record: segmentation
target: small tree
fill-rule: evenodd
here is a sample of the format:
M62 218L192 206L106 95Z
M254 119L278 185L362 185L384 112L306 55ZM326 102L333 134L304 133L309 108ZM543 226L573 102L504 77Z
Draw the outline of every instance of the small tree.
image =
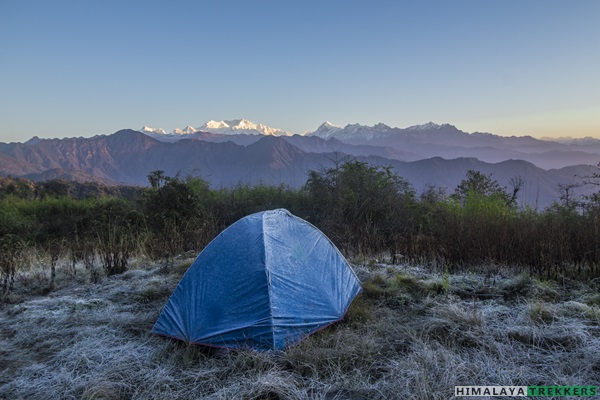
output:
M525 183L525 182L521 176L515 176L510 179L510 183L512 191L512 193L510 196L510 205L515 206L517 205L517 196L519 192L523 187Z
M308 193L314 205L315 221L346 250L353 248L359 251L378 251L386 247L389 249L393 240L392 232L398 228L395 224L399 219L403 205L409 200L414 200L415 193L406 180L391 171L391 167L371 166L364 162L350 161L321 172L310 171L308 180L304 188Z
M94 224L100 256L107 275L119 274L126 271L129 258L139 249L144 230L143 223L143 216L128 203L120 199L110 199L100 203L95 208Z
M468 170L465 177L456 188L452 197L462 202L470 196L476 196L489 198L494 197L505 201L506 204L511 204L512 197L508 195L505 189L501 187L496 180L492 179L492 175L486 175L478 171L472 170ZM516 195L517 189L515 193L515 199Z
M150 173L147 177L150 184L153 189L158 189L163 186L164 183L166 178L165 173L163 170L155 170Z
M1 236L0 241L0 276L2 284L2 293L1 291L2 298L12 291L14 287L14 281L17 269L17 263L19 260L19 256L23 246L21 239L17 235L11 234Z
M146 192L142 199L142 208L147 220L147 225L153 237L155 244L160 243L160 245L152 245L151 251L155 256L168 257L182 251L196 248L198 230L202 228L201 220L203 213L203 200L209 196L209 184L200 178L190 177L185 180L175 177L165 177L161 171L156 171L148 176L151 181L152 188Z
M561 206L568 210L573 211L582 206L582 199L576 194L577 190L582 187L582 183L569 183L565 184L558 184L556 190L560 193L559 198Z

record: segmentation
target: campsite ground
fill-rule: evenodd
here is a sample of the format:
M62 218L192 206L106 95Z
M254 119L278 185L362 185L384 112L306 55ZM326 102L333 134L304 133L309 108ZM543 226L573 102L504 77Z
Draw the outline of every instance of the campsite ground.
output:
M22 271L17 279L15 291L0 307L0 398L13 399L334 399L446 399L452 397L454 385L600 385L600 281L556 283L536 280L527 276L496 272L483 275L468 273L452 275L423 268L366 263L353 264L365 290L353 303L345 320L313 335L284 352L222 351L208 353L200 348L150 334L150 329L191 260L181 260L170 267L142 262L123 274L104 279L98 284L88 283L85 270L60 269L55 291L43 294L48 272L40 270Z

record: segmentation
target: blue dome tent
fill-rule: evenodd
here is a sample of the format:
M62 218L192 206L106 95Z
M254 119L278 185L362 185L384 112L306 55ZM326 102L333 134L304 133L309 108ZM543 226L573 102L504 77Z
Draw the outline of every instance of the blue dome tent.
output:
M242 218L219 234L200 254L185 274L162 311L152 330L156 333L188 342L226 348L282 349L298 342L304 337L341 319L354 298L361 290L359 281L344 257L325 235L312 225L283 209L254 213Z

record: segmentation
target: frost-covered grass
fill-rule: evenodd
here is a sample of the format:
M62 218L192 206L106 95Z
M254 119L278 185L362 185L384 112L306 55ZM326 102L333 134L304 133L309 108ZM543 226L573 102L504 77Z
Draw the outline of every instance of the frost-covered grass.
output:
M150 334L150 330L160 311L185 270L185 265L176 265L167 270L157 265L141 264L134 269L96 284L86 283L83 270L74 277L67 271L59 271L56 290L46 294L35 291L37 281L43 288L44 272L30 271L19 277L14 295L0 306L0 398L15 399L444 399L452 397L454 385L600 385L600 282L558 284L540 281L524 276L492 276L435 274L419 268L377 265L355 267L365 289L353 304L345 320L313 335L284 352L212 351Z

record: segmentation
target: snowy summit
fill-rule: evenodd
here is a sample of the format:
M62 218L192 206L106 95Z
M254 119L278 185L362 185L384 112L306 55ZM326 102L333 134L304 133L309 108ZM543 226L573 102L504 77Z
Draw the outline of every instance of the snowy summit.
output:
M171 133L177 135L193 134L194 133L198 131L199 130L189 125L182 129L177 129L179 128L174 129Z
M241 134L258 135L281 136L292 136L292 133L275 128L270 127L262 124L257 124L244 119L234 119L236 120L218 121L211 120L199 127L198 130L211 133L229 135Z
M328 139L334 137L336 133L337 133L344 128L335 125L327 121L321 125L313 132L307 132L304 136L316 136L324 139Z
M169 134L166 133L164 129L160 128L155 129L144 125L140 130L140 132L151 135L190 135L200 131L216 134L225 135L235 135L239 134L256 135L283 136L292 136L292 133L275 128L262 124L257 124L245 119L233 119L235 120L217 121L211 120L197 128L189 125L182 129L176 128Z
M152 128L145 125L139 130L139 131L143 133L165 134L167 133L161 128Z

